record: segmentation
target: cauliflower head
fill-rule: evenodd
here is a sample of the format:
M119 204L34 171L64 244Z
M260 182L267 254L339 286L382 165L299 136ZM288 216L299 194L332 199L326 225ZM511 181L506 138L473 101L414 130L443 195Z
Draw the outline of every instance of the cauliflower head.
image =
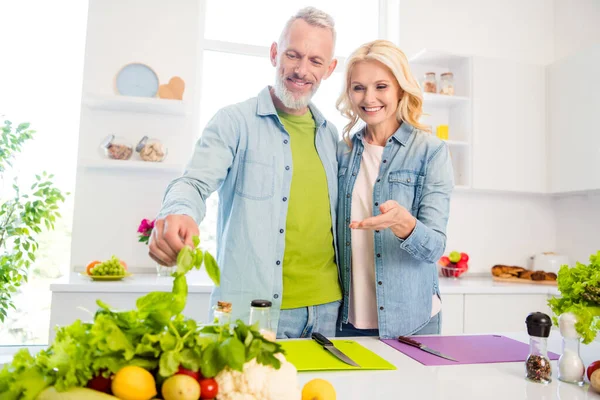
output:
M215 378L219 386L218 400L297 400L301 399L301 391L297 377L297 371L295 367L285 359L284 354L278 353L275 355L281 362L280 370L275 368L258 363L255 358L244 364L242 372L233 370L227 368L220 372Z

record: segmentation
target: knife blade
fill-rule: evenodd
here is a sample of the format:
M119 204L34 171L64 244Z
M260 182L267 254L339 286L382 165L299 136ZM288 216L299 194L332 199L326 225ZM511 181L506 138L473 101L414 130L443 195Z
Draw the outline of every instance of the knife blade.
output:
M451 361L458 362L455 358L451 357L440 352L436 350L430 348L422 344L415 340L405 337L401 336L396 339L400 342L420 349L424 351L434 355Z
M317 332L313 332L311 336L313 340L322 345L324 349L328 351L337 358L347 364L356 367L360 367L360 365L358 364L338 349L335 346L331 341L321 334Z

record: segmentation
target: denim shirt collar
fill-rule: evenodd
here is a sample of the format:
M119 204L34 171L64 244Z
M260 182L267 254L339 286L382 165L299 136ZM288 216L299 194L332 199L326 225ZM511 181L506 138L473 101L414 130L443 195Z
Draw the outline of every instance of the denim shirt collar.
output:
M277 110L272 100L270 92L270 86L266 86L258 95L257 110L257 115L262 116L268 116L272 115L278 117ZM317 127L321 127L322 125L326 125L327 121L322 114L311 101L308 106L311 112L316 123Z
M410 137L413 132L415 128L407 122L403 122L400 126L396 131L391 137L400 143L404 146L406 146ZM355 134L355 140L363 141L366 129L366 126L359 131Z

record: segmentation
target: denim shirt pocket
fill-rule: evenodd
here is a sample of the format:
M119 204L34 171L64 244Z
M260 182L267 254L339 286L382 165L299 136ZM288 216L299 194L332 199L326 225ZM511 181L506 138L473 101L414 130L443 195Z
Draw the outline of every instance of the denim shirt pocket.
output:
M243 197L254 200L266 200L272 198L274 194L274 156L265 154L258 151L248 149L243 153L240 164L240 169L236 184L236 193Z
M416 172L409 170L390 171L388 179L390 191L390 198L396 201L408 210L414 215L416 215L418 201L422 187L424 177Z

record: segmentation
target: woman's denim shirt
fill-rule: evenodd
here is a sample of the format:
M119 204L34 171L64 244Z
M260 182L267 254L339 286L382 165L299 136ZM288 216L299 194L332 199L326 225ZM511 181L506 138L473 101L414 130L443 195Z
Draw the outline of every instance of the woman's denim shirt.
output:
M394 200L411 212L417 219L416 227L405 240L396 237L390 229L374 231L374 260L376 272L376 291L380 337L387 338L412 334L427 324L430 319L433 293L439 295L436 261L443 255L446 244L446 230L449 213L450 199L454 184L451 156L445 142L404 122L387 142L383 152L381 167L373 189L373 215L380 215L379 205L388 200ZM349 227L351 213L353 188L359 171L364 147L364 128L351 137L352 149L342 140L338 147L339 180L338 225L339 264L344 292L344 299L341 319L344 324L348 322L351 269L351 231Z

